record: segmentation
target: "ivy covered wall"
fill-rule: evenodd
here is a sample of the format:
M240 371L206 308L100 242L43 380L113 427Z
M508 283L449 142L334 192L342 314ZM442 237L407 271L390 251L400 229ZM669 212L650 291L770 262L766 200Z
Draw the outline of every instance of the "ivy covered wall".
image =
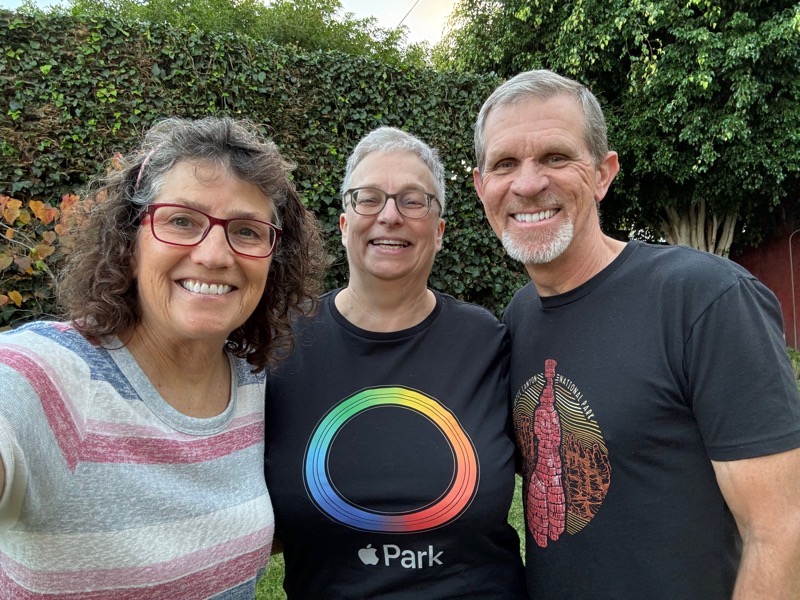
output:
M380 124L403 128L438 148L448 171L448 205L445 241L431 277L430 285L465 300L481 304L498 313L526 278L517 264L507 259L485 219L470 179L473 162L472 125L479 107L498 82L497 78L394 67L338 53L297 54L266 42L112 20L82 21L66 17L21 15L0 10L0 327L54 313L51 281L65 250L60 246L69 205L89 179L107 167L114 153L131 150L150 123L164 116L199 117L209 115L244 117L259 123L298 167L293 176L305 201L324 224L332 263L326 286L342 285L346 278L346 262L337 231L341 201L337 192L348 154L363 135Z

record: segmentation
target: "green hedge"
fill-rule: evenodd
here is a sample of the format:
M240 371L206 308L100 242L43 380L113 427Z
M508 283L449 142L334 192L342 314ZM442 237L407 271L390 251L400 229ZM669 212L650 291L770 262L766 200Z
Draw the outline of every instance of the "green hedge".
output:
M298 167L294 177L303 197L324 224L333 263L325 284L331 288L346 281L346 263L338 232L340 204L337 192L348 154L363 134L380 125L397 126L417 135L439 149L448 171L448 213L444 247L438 258L429 284L462 299L481 304L498 313L525 279L519 265L507 259L485 219L471 182L472 124L482 102L498 82L494 76L477 76L395 67L339 53L298 54L266 42L228 35L210 35L163 26L129 23L105 19L79 20L69 17L46 15L27 16L0 10L0 156L0 194L22 201L41 200L56 208L63 194L76 193L104 167L115 152L132 149L144 129L163 116L199 117L211 114L245 117L260 123ZM21 266L18 261L0 270L0 295L18 289L23 302L0 306L0 328L53 312L47 264L33 253ZM14 250L0 236L0 254ZM54 252L50 268L55 271L61 252ZM31 224L14 223L19 235Z

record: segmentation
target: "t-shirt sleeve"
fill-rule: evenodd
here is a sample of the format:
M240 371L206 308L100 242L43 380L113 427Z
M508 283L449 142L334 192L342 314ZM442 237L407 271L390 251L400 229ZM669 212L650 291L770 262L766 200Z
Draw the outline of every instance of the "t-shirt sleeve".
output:
M719 461L743 459L786 451L800 446L800 398L789 361L783 332L780 308L774 294L754 278L741 277L717 297L699 316L692 326L684 350L684 369L693 410L710 458Z

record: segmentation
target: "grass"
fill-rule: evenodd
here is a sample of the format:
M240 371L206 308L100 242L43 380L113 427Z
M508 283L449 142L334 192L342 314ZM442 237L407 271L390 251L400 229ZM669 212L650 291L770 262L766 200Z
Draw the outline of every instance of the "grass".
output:
M262 577L257 586L256 593L256 600L286 600L286 595L282 587L284 568L283 554L271 556L267 573Z
M788 348L789 357L793 368L798 387L800 390L800 351L792 348Z
M284 570L284 562L282 554L271 557L269 567L265 576L259 581L256 592L256 600L286 600L286 596L283 590L282 585ZM523 555L524 557L524 515L521 502L521 478L517 475L514 499L509 514L509 522L517 529L522 545Z

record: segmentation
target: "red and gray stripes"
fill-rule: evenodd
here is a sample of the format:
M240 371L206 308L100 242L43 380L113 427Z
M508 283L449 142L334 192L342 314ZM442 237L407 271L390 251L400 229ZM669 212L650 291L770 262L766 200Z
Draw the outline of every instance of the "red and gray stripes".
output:
M124 348L111 351L94 348L66 325L40 323L0 334L0 454L27 485L13 486L0 505L0 598L78 598L92 600L136 598L253 598L257 577L267 566L274 529L274 517L263 477L264 377L253 377L244 361L232 360L234 384L230 406L220 417L193 420L186 426L163 401Z

